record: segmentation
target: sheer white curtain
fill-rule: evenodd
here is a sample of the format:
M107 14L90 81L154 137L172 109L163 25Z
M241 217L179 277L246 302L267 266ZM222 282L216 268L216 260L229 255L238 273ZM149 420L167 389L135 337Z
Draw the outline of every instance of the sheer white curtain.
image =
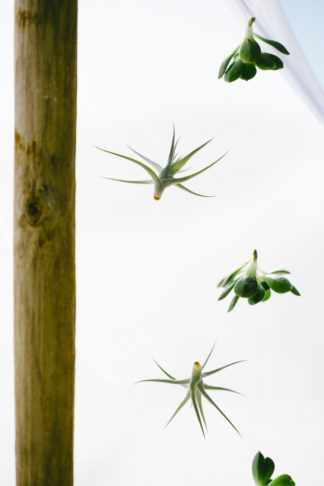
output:
M239 18L243 25L253 16L257 18L254 27L256 32L267 38L277 40L283 43L290 52L290 56L283 56L286 68L283 73L292 86L304 100L312 111L322 124L324 124L324 91L307 60L281 5L280 0L231 0L231 6ZM272 50L271 46L267 46L267 50Z

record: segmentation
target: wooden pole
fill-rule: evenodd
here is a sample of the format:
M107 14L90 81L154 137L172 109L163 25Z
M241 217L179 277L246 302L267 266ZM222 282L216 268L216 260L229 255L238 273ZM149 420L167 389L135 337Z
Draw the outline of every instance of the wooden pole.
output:
M73 486L73 425L74 403L75 327L75 163L76 95L77 0L15 0L15 166L14 231L15 395L16 403L16 470L18 486Z

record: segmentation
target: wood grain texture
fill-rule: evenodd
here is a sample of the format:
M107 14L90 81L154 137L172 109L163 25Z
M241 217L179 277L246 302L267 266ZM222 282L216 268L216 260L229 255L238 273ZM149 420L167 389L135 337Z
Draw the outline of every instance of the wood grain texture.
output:
M14 226L14 291L16 431L16 469L18 486L73 486L73 434L75 343L75 151L76 117L77 19L77 0L15 0L15 175Z

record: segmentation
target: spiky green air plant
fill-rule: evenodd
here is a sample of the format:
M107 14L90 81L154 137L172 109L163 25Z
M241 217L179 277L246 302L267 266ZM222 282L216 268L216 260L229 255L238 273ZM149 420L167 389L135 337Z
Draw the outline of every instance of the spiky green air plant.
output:
M236 361L211 371L205 372L203 371L214 349L214 345L202 366L197 360L193 365L191 378L178 380L166 371L155 361L154 362L159 368L169 379L152 379L142 380L137 383L148 382L153 382L164 383L183 386L188 389L184 398L167 423L165 427L170 423L187 402L191 400L193 407L203 435L205 438L205 428L207 432L207 426L203 410L202 401L203 396L210 404L214 406L217 410L235 430L240 435L238 430L219 407L207 393L207 390L225 391L240 394L232 389L205 384L203 379L233 365L243 362L245 360Z
M232 311L240 297L247 298L250 305L254 305L258 303L267 301L271 296L271 290L280 294L290 292L297 296L301 296L298 291L284 275L291 273L286 270L277 270L269 273L262 270L258 267L257 262L258 255L256 250L254 250L252 260L247 262L218 283L218 287L226 288L217 300L222 300L233 290L235 295L229 305L228 312Z
M223 62L220 67L218 77L219 79L224 76L225 81L232 82L240 78L247 81L255 76L257 71L257 67L262 70L277 70L284 67L283 61L272 53L262 52L259 44L255 39L255 37L270 45L283 54L288 55L289 53L287 49L279 42L264 38L253 32L252 25L255 21L255 17L252 17L248 23L245 37L243 41Z
M176 153L176 149L178 142L175 141L175 130L173 130L173 135L168 160L166 166L164 167L129 147L133 152L144 160L154 168L156 172L147 165L140 161L130 157L97 147L98 149L110 154L126 159L140 166L148 173L151 178L146 180L128 180L105 177L107 179L115 181L136 184L154 184L154 199L159 201L165 188L173 185L191 194L202 197L214 197L197 193L182 184L204 172L218 162L225 156L227 152L206 167L192 174L181 177L175 177L176 174L181 171L188 161L199 151L212 141L209 140L185 156L179 157Z
M253 460L252 467L252 473L254 481L256 486L295 486L295 483L289 475L285 474L281 475L274 479L270 479L273 473L275 468L274 462L268 457L265 458L259 451L255 456Z

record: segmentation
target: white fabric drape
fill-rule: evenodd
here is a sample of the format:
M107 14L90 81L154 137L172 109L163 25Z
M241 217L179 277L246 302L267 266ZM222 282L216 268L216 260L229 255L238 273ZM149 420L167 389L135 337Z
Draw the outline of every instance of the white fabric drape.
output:
M283 73L296 92L302 97L319 121L324 125L324 91L305 56L301 47L291 27L279 0L230 0L232 9L238 15L243 27L252 16L256 17L256 21L253 27L256 32L266 38L277 40L284 44L290 53L290 56L280 56L284 59L285 67ZM267 51L272 51L271 47L267 45ZM274 49L274 53L279 54Z

